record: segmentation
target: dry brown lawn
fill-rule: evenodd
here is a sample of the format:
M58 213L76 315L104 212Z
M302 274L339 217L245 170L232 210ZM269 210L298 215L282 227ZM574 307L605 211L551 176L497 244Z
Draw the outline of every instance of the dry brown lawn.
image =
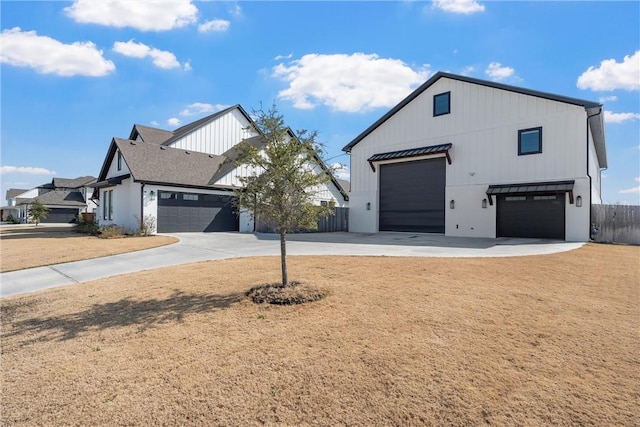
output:
M107 256L147 249L177 242L176 238L168 236L130 237L123 238L105 239L76 233L67 227L49 227L45 226L33 227L23 227L12 228L4 227L0 230L0 272L4 272Z
M242 296L253 285L279 280L279 258L269 257L205 262L140 273L2 299L2 425L86 425L372 425L634 426L640 421L640 247L589 244L577 251L533 257L457 259L370 257L290 257L290 278L328 288L329 296L318 302L296 306L257 306Z

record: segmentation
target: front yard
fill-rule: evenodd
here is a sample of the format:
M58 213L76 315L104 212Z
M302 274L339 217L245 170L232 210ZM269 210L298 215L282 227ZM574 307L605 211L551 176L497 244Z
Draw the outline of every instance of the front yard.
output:
M638 425L640 401L640 247L590 244L576 251L535 257L466 259L366 257L290 257L290 278L326 287L331 294L319 302L298 306L257 306L243 298L244 291L257 284L279 280L279 257L268 257L205 262L122 276L2 300L2 425L312 425Z
M167 236L128 237L124 238L105 239L76 233L69 227L56 227L41 225L37 227L32 226L0 227L0 272L5 272L106 256L152 248L177 242L176 238Z

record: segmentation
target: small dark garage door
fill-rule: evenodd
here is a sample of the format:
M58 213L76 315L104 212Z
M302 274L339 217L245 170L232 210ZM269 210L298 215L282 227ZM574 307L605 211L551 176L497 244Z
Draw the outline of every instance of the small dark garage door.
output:
M45 223L71 223L75 221L79 212L79 208L51 208L48 212L46 217L40 222Z
M565 193L560 194L538 195L505 195L497 197L497 237L519 237L532 238L565 239Z
M379 231L395 231L441 233L445 233L445 185L446 179L445 158L432 159L380 165Z
M173 192L160 191L158 202L158 217L157 224L158 232L168 233L173 232L206 232L239 231L239 219L235 211L232 196Z

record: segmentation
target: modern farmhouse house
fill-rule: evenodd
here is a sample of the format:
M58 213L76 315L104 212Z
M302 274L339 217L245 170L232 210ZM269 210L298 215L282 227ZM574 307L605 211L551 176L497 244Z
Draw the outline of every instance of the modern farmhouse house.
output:
M113 138L111 142L96 184L96 195L99 199L98 220L100 225L114 224L136 230L142 219L151 218L156 224L158 232L241 231L254 232L255 220L248 211L238 215L233 202L233 189L242 186L238 178L255 172L246 167L236 167L234 161L238 154L236 145L245 139L258 146L263 143L263 137L255 129L254 122L240 105L236 105L181 127L172 132L135 124L128 139ZM331 183L317 192L318 203L332 200L338 208L347 205L348 196L323 162L318 158L318 164L313 166L317 173L328 173L331 177Z
M351 180L349 230L353 232L397 231L443 233L448 236L507 237L525 237L559 239L571 241L588 241L590 236L590 205L601 203L600 172L607 164L603 111L602 104L462 76L439 72L422 85L343 148L351 156Z

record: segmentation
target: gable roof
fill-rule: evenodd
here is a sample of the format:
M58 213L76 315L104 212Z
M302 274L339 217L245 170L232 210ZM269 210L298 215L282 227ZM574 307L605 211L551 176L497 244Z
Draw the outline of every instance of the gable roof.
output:
M113 138L112 146L120 150L134 180L147 183L170 184L183 186L210 187L214 182L214 176L224 162L225 158L220 156L180 149L149 143Z
M238 109L251 124L253 121L243 108L238 104L227 108L205 117L176 129L172 132L173 136L162 143L164 145L169 145L202 126L222 116L235 109Z
M87 205L81 193L76 190L53 190L31 199L25 199L19 204L28 204L33 203L36 199L45 205L51 205L72 206L83 207Z
M135 123L130 134L129 139L135 141L139 135L145 143L149 143L156 144L160 145L169 139L173 136L173 132L166 130L146 126Z
M76 178L71 179L63 178L53 178L52 182L53 188L67 188L74 189L89 185L96 181L96 178L92 176L84 176Z
M6 191L6 200L12 199L16 197L21 194L25 193L26 192L30 190L20 189L13 189L11 188Z
M512 92L546 99L581 106L587 109L592 109L601 108L602 104L595 102L527 89L479 79L442 72L438 72L429 79L359 135L344 147L343 151L350 153L352 148L386 121L425 91L440 79L445 78ZM605 153L604 146L604 139L601 141L596 141L596 147L601 146L598 155L601 164L606 165L606 156L601 158L601 153ZM601 137L604 138L603 132Z

